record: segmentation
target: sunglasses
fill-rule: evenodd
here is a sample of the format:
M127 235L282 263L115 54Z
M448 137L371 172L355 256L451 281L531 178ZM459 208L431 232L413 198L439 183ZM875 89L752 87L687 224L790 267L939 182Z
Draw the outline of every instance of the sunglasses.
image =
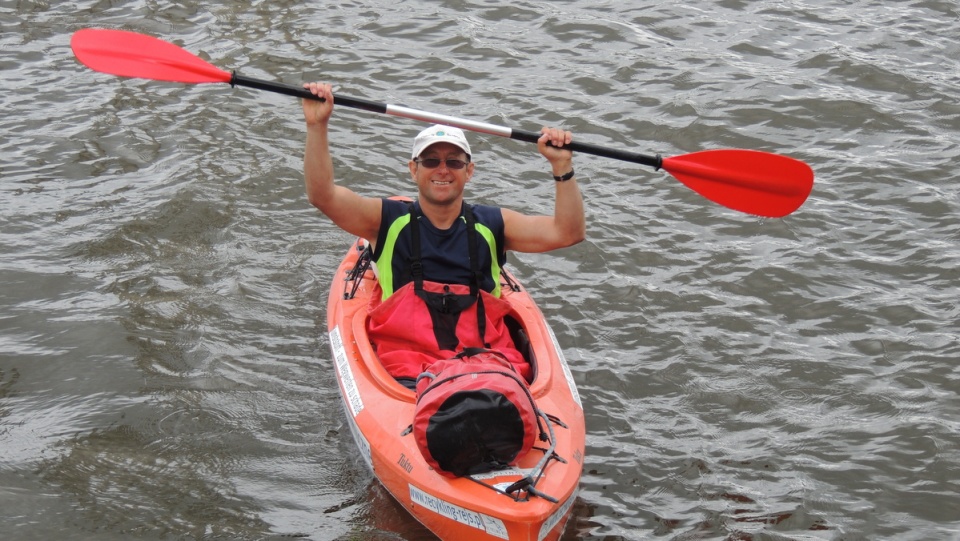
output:
M447 168L453 170L460 170L466 167L468 162L457 159L451 159L443 160L435 158L428 158L424 159L419 158L412 160L428 169L433 169L439 167L442 161L444 162Z

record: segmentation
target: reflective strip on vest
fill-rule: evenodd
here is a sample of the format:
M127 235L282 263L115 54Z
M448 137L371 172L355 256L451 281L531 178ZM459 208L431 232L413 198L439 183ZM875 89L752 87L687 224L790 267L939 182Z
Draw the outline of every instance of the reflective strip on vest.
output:
M380 272L379 281L383 293L382 300L386 300L394 291L393 261L395 245L402 229L408 225L411 219L411 214L407 213L396 219L390 226L387 233L384 245L381 249L381 258L377 261ZM379 261L386 261L388 265L380 265Z
M488 227L476 221L474 225L476 231L485 239L490 251L491 267L490 271L495 285L493 291L489 292L495 297L500 297L501 293L500 279L501 273L501 269L498 263L498 259L496 250L496 242L494 234Z

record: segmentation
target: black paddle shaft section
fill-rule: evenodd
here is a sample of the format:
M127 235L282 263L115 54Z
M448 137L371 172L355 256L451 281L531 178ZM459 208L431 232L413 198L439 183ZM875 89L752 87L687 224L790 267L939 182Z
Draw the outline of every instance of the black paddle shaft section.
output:
M505 128L426 112L418 111L373 101L343 96L334 94L334 101L339 105L381 114L388 114L428 121L434 121L480 132L507 136L512 139L533 143L537 142L542 134L535 132ZM566 147L575 152L590 154L650 166L658 170L662 167L662 157L658 154L653 156L639 153L607 148L601 146L574 141ZM320 99L308 90L302 87L244 76L233 71L230 82L231 86L239 86L268 91L305 99Z
M578 152L600 156L650 166L658 170L662 167L662 157L658 154L653 156L635 152L613 149L591 144L574 141L564 147L574 152ZM542 134L535 132L514 129L509 138L528 142L536 143Z
M319 98L306 89L302 87L244 76L233 72L230 82L231 86L241 86L283 94L304 99L318 100ZM382 114L387 113L387 104L366 100L335 95L334 100L335 104Z

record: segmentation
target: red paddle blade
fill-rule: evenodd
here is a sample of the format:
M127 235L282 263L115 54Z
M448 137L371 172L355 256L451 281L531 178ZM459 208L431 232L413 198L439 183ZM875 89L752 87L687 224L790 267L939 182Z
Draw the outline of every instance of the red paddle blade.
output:
M704 197L735 210L767 217L782 217L791 213L801 206L812 190L814 175L812 170L806 163L786 156L751 150L711 150L663 159L662 167L687 186Z
M220 69L175 45L153 37L133 32L102 29L83 29L74 33L71 39L71 48L79 61L93 70L120 76L186 83L230 82L231 73Z

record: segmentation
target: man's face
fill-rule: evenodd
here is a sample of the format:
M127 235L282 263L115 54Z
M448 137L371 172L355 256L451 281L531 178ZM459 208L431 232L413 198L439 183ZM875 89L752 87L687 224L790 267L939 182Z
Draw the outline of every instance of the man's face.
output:
M444 205L457 203L461 200L465 185L471 179L474 169L474 164L467 162L468 158L466 153L458 147L449 143L437 143L429 147L422 152L417 160L411 160L409 165L412 176L417 184L420 198L433 204ZM462 168L457 169L458 162L465 164ZM437 167L427 167L434 164ZM439 159L439 163L433 162Z

